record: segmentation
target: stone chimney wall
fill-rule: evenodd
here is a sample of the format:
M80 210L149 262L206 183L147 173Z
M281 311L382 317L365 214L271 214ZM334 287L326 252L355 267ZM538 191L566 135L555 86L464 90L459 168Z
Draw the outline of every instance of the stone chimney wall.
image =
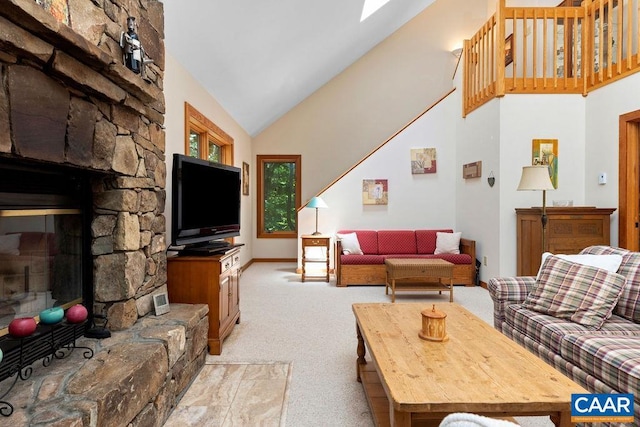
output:
M96 171L93 190L92 254L94 258L94 310L108 316L110 330L125 330L153 310L151 293L166 288L166 227L164 214L166 173L164 120L165 106L163 91L164 49L163 6L161 2L149 0L106 0L100 1L70 0L58 3L33 0L3 0L0 4L0 157L59 164ZM144 75L135 73L124 66L120 38L127 29L127 16L136 17L137 33L148 58L154 61L146 65Z
M166 177L163 86L164 58L163 4L154 0L0 0L0 157L4 160L43 165L54 164L91 171L92 203L91 243L95 312L107 314L111 338L99 339L81 338L67 359L52 358L51 365L34 362L30 376L19 380L2 401L14 403L14 413L0 422L15 425L96 426L161 426L205 362L208 326L207 305L171 304L171 312L158 317L153 314L152 293L166 289L166 226L164 214ZM127 16L136 17L138 36L150 62L142 76L124 66L120 38L127 29Z

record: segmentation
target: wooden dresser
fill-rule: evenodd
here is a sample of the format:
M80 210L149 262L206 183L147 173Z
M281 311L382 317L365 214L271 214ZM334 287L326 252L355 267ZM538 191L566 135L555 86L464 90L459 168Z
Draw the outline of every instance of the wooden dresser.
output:
M236 248L220 255L198 256L176 256L167 258L167 283L169 300L173 303L203 303L209 305L209 324L208 339L209 353L215 355L221 355L223 339L231 333L235 324L240 322L239 296L240 248Z
M516 208L517 220L517 276L535 276L539 270L542 252L548 252L559 254L576 254L586 247L593 245L610 245L610 216L616 208L574 207L550 207L546 209L548 221L546 231L546 248L542 249L542 227L541 222L542 208L537 206L532 208Z

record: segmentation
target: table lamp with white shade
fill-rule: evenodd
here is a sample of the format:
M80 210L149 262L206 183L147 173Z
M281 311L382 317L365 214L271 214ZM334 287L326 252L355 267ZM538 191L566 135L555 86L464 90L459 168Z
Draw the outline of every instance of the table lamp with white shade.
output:
M546 226L547 222L546 209L546 190L555 190L550 178L548 165L536 165L534 166L524 166L522 169L522 175L517 190L521 191L525 190L542 191L543 195L542 214L541 218L542 228L542 252L546 251Z
M315 196L317 197L313 197L307 204L306 207L309 208L315 208L315 224L316 222L315 232L311 234L313 235L318 235L322 234L322 233L318 231L318 209L321 208L328 208L327 204L319 197Z

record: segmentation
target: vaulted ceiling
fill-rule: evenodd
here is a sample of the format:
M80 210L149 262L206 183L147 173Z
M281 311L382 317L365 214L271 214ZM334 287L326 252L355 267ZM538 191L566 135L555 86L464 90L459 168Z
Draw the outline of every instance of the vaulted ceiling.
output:
M168 53L181 63L250 135L256 135L347 67L435 1L431 0L372 0L260 0L256 1L238 0L163 0L165 12L165 42ZM383 5L361 23L364 3Z

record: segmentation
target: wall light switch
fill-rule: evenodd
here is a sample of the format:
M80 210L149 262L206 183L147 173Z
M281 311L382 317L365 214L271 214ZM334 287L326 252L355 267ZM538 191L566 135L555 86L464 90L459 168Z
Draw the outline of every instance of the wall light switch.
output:
M607 183L607 174L603 172L598 175L598 183L599 185L603 185Z

